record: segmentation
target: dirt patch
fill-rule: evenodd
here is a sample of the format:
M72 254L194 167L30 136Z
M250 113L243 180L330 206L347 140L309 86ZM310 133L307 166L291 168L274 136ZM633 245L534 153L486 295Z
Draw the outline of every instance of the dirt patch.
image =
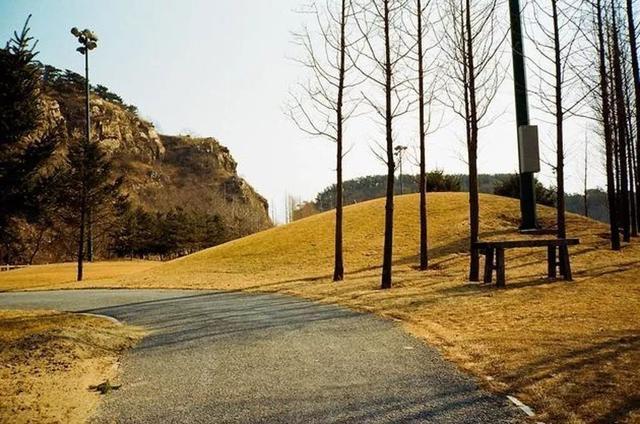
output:
M124 350L134 345L144 333L141 329L123 325L98 317L52 311L0 311L0 400L0 422L13 423L82 423L88 419L99 402L100 396L96 391L91 391L90 386L117 379L118 358Z

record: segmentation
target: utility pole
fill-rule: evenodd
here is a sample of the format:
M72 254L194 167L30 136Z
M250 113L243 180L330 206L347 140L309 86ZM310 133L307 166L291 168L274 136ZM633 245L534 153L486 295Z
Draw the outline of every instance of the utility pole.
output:
M509 0L513 63L513 74L515 93L516 115L516 119L518 134L521 128L529 125L529 115L527 93L527 86L524 59L524 54L521 17L521 11L519 0ZM533 172L524 172L520 171L520 198L521 220L520 230L524 231L537 229L536 204ZM521 145L518 142L519 156L522 165Z

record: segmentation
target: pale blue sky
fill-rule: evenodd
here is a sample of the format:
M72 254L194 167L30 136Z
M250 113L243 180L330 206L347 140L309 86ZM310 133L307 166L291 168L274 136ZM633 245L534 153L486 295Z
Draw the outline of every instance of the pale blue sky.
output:
M334 145L324 140L312 140L300 133L282 112L289 87L305 76L303 70L288 58L296 54L289 32L301 26L301 16L294 12L305 0L120 0L98 1L61 0L0 0L0 37L3 43L14 29L21 27L27 15L32 12L32 33L39 41L40 60L60 68L82 72L82 57L75 51L76 41L69 31L72 26L92 28L100 38L99 46L91 57L91 82L105 85L139 108L141 115L155 123L159 131L168 134L189 132L200 136L214 136L229 148L239 164L239 172L266 198L280 206L285 192L307 199L332 182L334 177ZM513 172L516 167L511 81L507 79L496 107L505 112L490 129L484 130L478 165L481 172ZM463 173L467 167L462 160L464 147L459 137L464 123L447 118L445 127L430 138L429 168L437 167L449 172ZM345 160L346 178L384 172L384 167L369 150L377 133L364 121L350 142L354 147ZM568 189L580 190L579 157L568 167ZM402 144L416 144L412 128L400 128L398 133ZM547 183L553 176L546 166L540 177ZM593 186L601 182L600 171L594 171ZM577 129L573 135L577 137L585 131ZM406 172L416 172L409 166Z

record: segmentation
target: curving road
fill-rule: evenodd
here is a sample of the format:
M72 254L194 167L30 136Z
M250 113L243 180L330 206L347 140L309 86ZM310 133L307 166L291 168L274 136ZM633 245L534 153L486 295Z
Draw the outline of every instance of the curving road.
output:
M504 423L525 422L523 414L505 399L480 390L473 380L442 359L437 352L405 333L394 323L366 314L280 295L183 291L119 290L81 290L0 294L0 308L45 308L108 315L130 324L145 326L153 331L123 359L121 380L122 388L106 396L96 418L98 423L362 423L417 422L440 423Z

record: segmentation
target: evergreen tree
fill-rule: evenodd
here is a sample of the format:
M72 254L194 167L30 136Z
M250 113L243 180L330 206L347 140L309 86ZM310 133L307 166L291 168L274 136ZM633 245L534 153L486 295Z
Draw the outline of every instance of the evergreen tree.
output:
M60 137L53 131L38 137L34 135L41 118L40 87L40 70L34 59L37 54L35 50L36 43L29 35L29 17L20 33L16 32L4 49L0 49L0 126L0 240L2 240L5 261L9 261L8 246L19 237L12 227L11 222L12 218L23 218L29 221L35 220L43 209L41 200L46 182L41 171L57 146Z
M64 179L63 196L68 221L78 229L78 241L79 245L85 242L84 228L86 228L88 217L92 217L94 225L99 210L105 208L115 208L120 198L120 187L122 183L122 178L113 179L111 168L111 162L106 153L97 142L89 141L82 137L73 134L66 159L67 167ZM82 280L82 274L79 270L78 281ZM79 261L85 258L79 257Z

